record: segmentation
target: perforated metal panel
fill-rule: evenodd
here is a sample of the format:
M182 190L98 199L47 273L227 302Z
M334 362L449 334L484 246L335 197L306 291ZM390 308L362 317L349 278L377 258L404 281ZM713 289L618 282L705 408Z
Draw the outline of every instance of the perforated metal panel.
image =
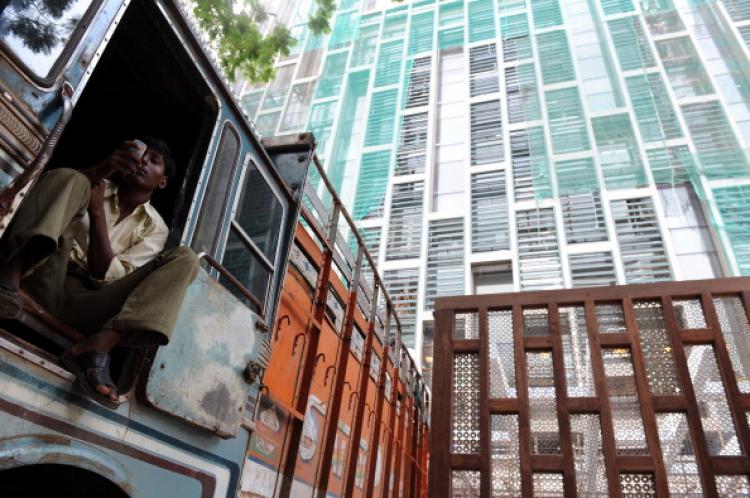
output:
M479 498L479 493L480 471L462 471L454 470L451 474L451 498Z
M699 345L686 345L685 352L691 379L698 398L703 406L701 413L701 421L708 440L708 453L713 456L722 456L741 455L742 451L740 447L732 414L727 401L727 396L723 381L720 374L714 348L710 345L703 344Z
M749 323L746 311L750 298L750 278L741 278L457 297L439 299L436 303L433 397L442 402L433 404L430 474L431 496L447 496L451 485L464 496L515 497L559 496L588 498L750 496L750 398L746 395ZM445 410L450 399L450 417Z
M580 397L595 396L594 378L584 306L579 305L559 307L559 323L565 368L567 393L569 397Z
M452 416L453 423L452 440L452 452L457 453L478 453L480 432L479 423L480 402L479 389L480 376L479 365L479 355L475 353L461 353L454 356L454 370Z
M615 349L602 349L602 357L614 428L617 454L622 455L645 455L649 453L641 412L641 408L630 351L624 347Z
M660 301L655 300L634 302L636 320L639 330L640 342L647 374L652 395L672 395L677 394L682 390L677 375L677 369L672 353L672 349L669 339Z
M520 479L520 467L518 421L518 415L505 415L500 414L491 416L491 446L490 453L492 498L513 498L519 496L521 492Z
M631 473L627 473L620 476L621 482L621 491L623 496L627 498L648 498L657 496L653 474Z
M490 398L512 398L516 396L516 382L514 348L514 340L512 310L490 311L488 315L489 325L489 370Z
M576 476L576 489L579 497L584 498L604 497L609 496L604 456L600 418L599 414L573 414L570 418L573 452Z
M531 427L531 448L532 454L549 455L561 453L561 446L557 412L557 406L554 375L551 352L544 351L542 352L526 352L526 362L528 385L529 416Z
M657 414L657 422L660 442L664 460L668 486L671 496L704 496L699 474L697 461L686 415L679 412Z
M536 498L561 498L564 496L563 481L563 477L562 473L541 472L533 473L533 496Z

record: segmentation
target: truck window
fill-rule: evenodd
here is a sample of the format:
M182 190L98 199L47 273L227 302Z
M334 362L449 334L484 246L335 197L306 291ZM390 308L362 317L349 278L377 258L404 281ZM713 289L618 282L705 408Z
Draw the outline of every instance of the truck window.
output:
M249 161L239 190L240 196L230 226L230 230L221 264L244 285L257 299L264 306L270 282L276 267L276 255L284 217L284 204L253 161ZM233 287L228 286L234 293Z
M99 0L73 0L52 2L39 0L0 2L5 5L0 12L0 41L25 67L28 72L37 79L45 80L54 76L53 69L58 61L62 62L61 56L67 45L73 47L80 37L81 21L87 14L91 15Z
M204 195L200 214L192 241L192 248L197 252L205 252L213 254L219 230L222 223L223 214L225 210L230 188L239 156L240 142L239 136L231 124L226 122L222 131L213 166L210 171L210 178Z

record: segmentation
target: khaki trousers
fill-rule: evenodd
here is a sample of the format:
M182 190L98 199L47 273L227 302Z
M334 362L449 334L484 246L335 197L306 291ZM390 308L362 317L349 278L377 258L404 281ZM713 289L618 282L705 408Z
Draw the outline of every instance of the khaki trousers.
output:
M101 330L110 329L133 333L124 341L129 345L168 344L186 290L198 271L198 259L191 249L181 246L164 251L150 262L122 278L111 282L104 282L92 279L83 269L69 261L76 226L86 212L90 195L90 182L83 174L71 169L58 169L45 173L22 204L0 243L0 258L5 264L23 249L30 257L31 270L22 279L22 287L29 292L53 315L85 334L92 334Z

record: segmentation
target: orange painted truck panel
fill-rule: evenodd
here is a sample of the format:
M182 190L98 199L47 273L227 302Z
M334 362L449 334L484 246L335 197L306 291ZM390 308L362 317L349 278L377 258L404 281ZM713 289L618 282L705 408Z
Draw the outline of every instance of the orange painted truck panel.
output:
M263 381L263 395L248 453L245 478L253 482L263 482L262 491L247 496L262 498L316 496L324 489L326 497L421 497L426 489L427 430L427 394L414 362L400 342L400 330L395 308L360 241L351 236L352 246L342 244L343 235L330 227L341 227L344 221L354 226L331 189L332 207L327 208L308 185L302 219L297 228L276 322L272 330L271 353ZM368 267L365 278L359 270ZM323 183L329 186L321 170Z

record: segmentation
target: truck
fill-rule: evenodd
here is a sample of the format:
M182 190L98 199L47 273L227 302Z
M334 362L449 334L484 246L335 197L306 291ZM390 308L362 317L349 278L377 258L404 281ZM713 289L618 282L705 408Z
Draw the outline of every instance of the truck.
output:
M188 246L198 254L202 266L188 290L169 346L114 351L112 371L121 398L117 410L99 406L75 388L73 375L59 364L59 354L84 337L25 295L23 312L17 320L0 321L0 496L113 497L421 497L427 494L430 394L409 351L401 342L397 303L392 300L361 235L326 176L310 133L261 139L207 49L208 44L176 0L74 0L60 2L0 0L0 237L42 172L61 167L83 168L108 154L122 140L143 133L162 137L171 146L179 167L175 178L153 203L170 228L167 247Z

